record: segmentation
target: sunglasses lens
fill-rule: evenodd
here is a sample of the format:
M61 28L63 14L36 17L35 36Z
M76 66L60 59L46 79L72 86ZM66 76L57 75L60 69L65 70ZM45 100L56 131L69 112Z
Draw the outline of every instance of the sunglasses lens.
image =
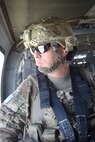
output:
M38 52L43 53L45 52L45 46L43 45L37 47Z
M35 51L35 50L42 54L43 53L47 51L48 51L48 50L51 46L51 44L49 42L48 44L39 46L38 47L34 47L30 48L31 53L34 53Z

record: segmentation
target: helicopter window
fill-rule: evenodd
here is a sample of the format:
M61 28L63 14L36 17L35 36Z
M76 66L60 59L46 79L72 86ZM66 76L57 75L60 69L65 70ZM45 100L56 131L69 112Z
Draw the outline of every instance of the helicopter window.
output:
M76 66L76 64L81 67L86 69L94 73L95 73L95 44L93 43L94 44L86 45L80 45L79 49L76 55L73 60L73 64L75 64Z
M15 88L17 88L24 79L25 79L30 75L36 72L36 68L34 59L30 52L30 50L26 50L28 51L25 51L21 58L20 59L20 60L17 67L16 75L16 79Z
M2 74L4 61L4 53L1 47L0 48L0 107L1 105L1 96L2 92L1 94L2 90L1 92L2 85L1 87L2 81Z

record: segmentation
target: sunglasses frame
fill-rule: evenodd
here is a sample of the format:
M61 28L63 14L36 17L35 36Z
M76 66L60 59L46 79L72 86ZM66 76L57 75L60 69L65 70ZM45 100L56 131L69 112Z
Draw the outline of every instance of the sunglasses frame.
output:
M38 46L39 47L31 47L30 50L32 53L32 54L36 51L40 53L41 54L42 54L48 51L51 47L51 43L47 43L47 44ZM40 49L40 47L41 49L43 45L43 48L45 50L41 51Z

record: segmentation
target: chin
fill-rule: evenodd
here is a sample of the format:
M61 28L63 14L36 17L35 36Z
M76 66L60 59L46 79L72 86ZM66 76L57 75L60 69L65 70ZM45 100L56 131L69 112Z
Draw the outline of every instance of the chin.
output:
M43 66L39 63L36 63L36 66L41 67Z

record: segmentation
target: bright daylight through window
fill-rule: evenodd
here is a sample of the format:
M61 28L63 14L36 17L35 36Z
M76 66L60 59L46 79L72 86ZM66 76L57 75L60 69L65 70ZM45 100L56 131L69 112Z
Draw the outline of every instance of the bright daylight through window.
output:
M0 107L1 105L1 85L2 73L4 61L4 55L0 50Z

